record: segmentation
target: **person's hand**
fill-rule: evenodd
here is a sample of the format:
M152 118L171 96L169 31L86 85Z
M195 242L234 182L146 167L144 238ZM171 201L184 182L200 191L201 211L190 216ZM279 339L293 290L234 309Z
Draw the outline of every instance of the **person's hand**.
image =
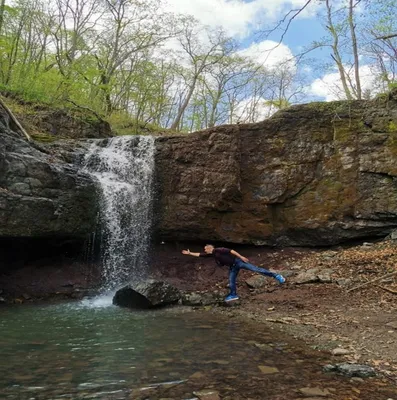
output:
M186 255L190 255L190 250L188 249L186 250L182 250L182 254Z
M249 259L245 257L242 256L241 259L243 262L248 263L249 261Z

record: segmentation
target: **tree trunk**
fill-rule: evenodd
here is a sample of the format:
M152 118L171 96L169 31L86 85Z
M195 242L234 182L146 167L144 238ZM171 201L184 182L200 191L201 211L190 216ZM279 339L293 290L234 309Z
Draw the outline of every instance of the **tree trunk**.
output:
M0 0L0 36L1 34L3 25L4 17L5 4L5 0Z
M333 38L333 42L332 46L333 52L332 58L333 58L337 66L340 76L343 88L345 93L348 100L352 100L353 98L350 90L348 86L346 76L346 72L343 66L343 62L339 52L339 41L338 34L336 31L332 21L332 15L330 3L330 0L326 0L327 14L328 24L329 24L328 28Z
M349 0L349 24L352 42L352 46L354 58L355 81L356 84L357 98L360 99L362 98L362 92L360 79L359 64L359 60L357 43L357 39L355 29L353 11L353 0Z
M184 101L178 111L178 113L174 121L171 126L172 131L173 130L178 130L178 132L180 128L179 125L183 115L187 107L194 92L196 84L198 78L199 77L195 76L191 85L188 93Z
M221 90L220 88L217 92L217 94L213 102L210 118L209 124L208 126L209 128L213 128L215 125L215 116L216 112L221 96Z

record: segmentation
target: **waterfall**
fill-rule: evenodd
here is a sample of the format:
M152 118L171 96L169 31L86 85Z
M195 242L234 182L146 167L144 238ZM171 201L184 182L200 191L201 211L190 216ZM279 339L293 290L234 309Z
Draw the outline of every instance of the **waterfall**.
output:
M84 160L84 170L93 176L98 182L100 193L101 254L102 258L102 272L105 290L114 289L126 282L132 280L138 280L145 277L147 272L147 258L150 240L152 213L154 162L154 138L149 136L124 136L93 142Z

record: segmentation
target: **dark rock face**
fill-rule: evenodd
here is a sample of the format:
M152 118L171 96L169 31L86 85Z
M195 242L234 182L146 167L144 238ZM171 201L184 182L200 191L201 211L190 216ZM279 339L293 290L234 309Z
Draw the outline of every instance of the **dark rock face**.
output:
M45 151L27 142L13 131L5 113L0 108L0 237L84 237L95 230L97 208L94 182L86 175L78 171L77 167L66 162L54 154Z
M143 281L136 284L130 284L117 291L113 299L113 304L123 307L144 309L163 306L176 303L181 298L181 294L179 290L165 282L150 279L150 280Z
M206 240L263 245L330 245L347 240L372 236L385 236L397 227L397 90L387 97L370 101L319 103L293 106L260 123L220 127L181 137L162 137L157 139L157 171L159 190L157 233L162 240Z

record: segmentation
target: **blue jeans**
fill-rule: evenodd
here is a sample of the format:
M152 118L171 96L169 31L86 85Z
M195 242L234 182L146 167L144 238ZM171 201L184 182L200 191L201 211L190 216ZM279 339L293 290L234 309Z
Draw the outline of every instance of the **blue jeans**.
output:
M269 271L263 268L260 268L252 264L243 262L241 259L236 259L234 265L230 267L229 272L229 279L230 295L237 295L237 290L236 283L238 274L240 269L244 269L256 272L262 275L272 277L274 278L277 274Z

